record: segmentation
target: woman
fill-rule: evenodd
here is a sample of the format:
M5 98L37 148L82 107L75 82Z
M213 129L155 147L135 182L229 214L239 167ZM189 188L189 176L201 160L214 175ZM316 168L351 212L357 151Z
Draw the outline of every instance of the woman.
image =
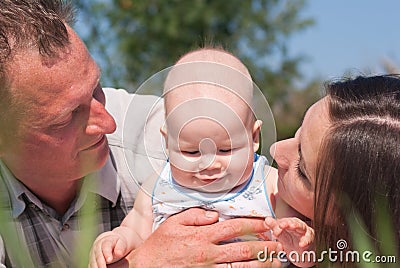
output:
M359 77L332 83L326 85L327 96L317 102L307 111L302 124L294 138L278 142L270 149L278 165L279 183L279 193L286 202L313 221L316 237L317 253L330 249L343 252L361 250L360 244L366 238L371 247L366 249L377 255L399 254L400 228L400 76L386 75L385 76ZM343 256L342 260L338 259L335 264L347 267L357 266L357 262ZM369 258L374 260L374 255Z

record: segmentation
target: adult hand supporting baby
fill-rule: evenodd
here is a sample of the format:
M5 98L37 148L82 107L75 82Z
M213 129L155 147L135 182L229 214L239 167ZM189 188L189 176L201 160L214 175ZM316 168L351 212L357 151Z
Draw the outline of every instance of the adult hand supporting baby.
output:
M124 258L118 262L108 266L113 268L124 267L193 267L200 266L215 267L280 267L279 261L275 258L272 264L268 259L266 262L257 261L257 256L258 252L263 251L267 248L268 252L281 250L280 246L277 242L269 241L254 241L242 242L219 245L219 242L243 235L250 234L261 233L266 231L263 219L253 219L239 218L218 222L218 214L215 212L207 211L197 208L191 208L166 220L141 246L133 251ZM232 262L232 266L227 264Z

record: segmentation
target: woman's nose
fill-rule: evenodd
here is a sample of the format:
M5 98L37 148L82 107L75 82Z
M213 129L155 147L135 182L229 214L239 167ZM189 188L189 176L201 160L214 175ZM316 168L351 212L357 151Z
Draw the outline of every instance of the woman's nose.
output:
M295 151L296 154L297 152L295 145L294 147L294 142L295 142L294 138L290 138L292 139L288 139L276 142L270 146L270 153L271 155L274 159L279 167L283 169L288 169L291 161L291 157L289 156L292 156Z

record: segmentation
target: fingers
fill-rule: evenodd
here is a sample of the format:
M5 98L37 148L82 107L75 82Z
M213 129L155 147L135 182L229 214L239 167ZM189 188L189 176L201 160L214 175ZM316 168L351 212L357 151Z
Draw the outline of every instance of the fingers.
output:
M90 258L90 262L89 267L92 268L106 268L106 265L110 263L119 259L124 256L126 249L126 243L121 239L117 236L107 233L108 234L101 237L101 238L96 240L93 246Z
M306 224L298 219L296 218L289 218L285 220L280 222L280 227L283 229L288 229L295 230L300 233L305 233L306 229Z
M129 254L117 263L125 266L128 262L131 267L154 267L156 263L162 265L161 267L177 267L184 266L191 267L195 266L212 267L217 263L221 264L229 262L240 262L232 267L255 267L259 251L263 253L267 247L269 253L271 250L282 251L282 246L278 247L279 243L271 241L254 241L234 243L219 245L219 242L235 237L251 233L258 233L267 231L263 219L235 219L214 223L217 219L217 214L213 213L208 216L203 209L191 209L169 218L136 249L133 254ZM198 226L206 222L212 222L212 225ZM245 266L250 263L253 266ZM119 267L114 265L113 263L112 267Z
M313 245L314 239L314 230L301 220L297 218L288 218L274 219L268 216L265 220L265 224L271 229L273 233L284 246L286 250L290 250L299 251L303 250L307 247Z
M296 233L300 235L305 235L308 229L308 225L301 220L297 218L289 218L273 219L272 217L268 217L265 219L265 223L274 233L274 235L279 236L283 230L284 230Z
M278 220L275 219L271 217L266 217L265 220L265 225L272 231L275 236L279 236L282 232L282 229L278 221Z
M278 259L274 258L270 260L264 262L257 260L239 262L229 263L225 263L217 264L213 267L218 268L281 268L282 264Z
M93 249L90 255L90 257L89 268L106 268L106 261L100 247L97 247Z
M91 268L106 268L106 261L107 257L105 256L104 251L107 252L107 245L104 245L107 240L103 240L105 239L99 237L94 243L90 253L90 257L89 266Z
M314 241L315 234L314 233L314 229L310 227L308 227L305 235L301 237L299 244L299 246L303 248L308 246L312 244Z
M270 241L249 241L245 242L240 242L232 243L221 245L216 246L214 257L215 263L238 262L245 260L258 260L262 256L267 256L267 258L271 255L277 254L278 252L283 251L281 244L276 242Z
M191 226L197 226L208 225L214 223L219 220L218 219L218 213L214 211L207 211L203 209L195 208L191 208L176 215L172 216L170 221L172 221L172 219L178 223L182 225Z
M125 240L119 239L116 243L114 248L113 255L114 255L112 260L110 261L116 261L114 260L120 259L126 255L128 250L127 244ZM107 262L110 263L110 262L107 258Z
M212 225L212 228L206 228L210 226L205 226L203 230L205 233L209 235L211 242L216 243L240 236L251 234L255 234L262 233L268 230L265 225L263 219L259 218L238 218L236 219L232 219L221 222L216 223Z
M117 241L118 240L104 240L101 246L101 252L103 256L107 263L109 263L113 261L113 253L115 245Z
M174 221L182 225L191 226L203 226L204 224L203 230L206 234L211 236L212 242L216 243L236 237L248 234L253 234L262 233L268 230L264 224L264 220L259 218L238 218L216 223L218 220L218 213L213 211L207 211L202 209L196 208L191 208L179 214L173 216L174 220L170 219L170 222ZM206 225L214 224L211 226L206 226Z
M310 239L305 237L301 237L299 242L299 246L300 248L304 248L311 244L312 243L312 239L311 241Z

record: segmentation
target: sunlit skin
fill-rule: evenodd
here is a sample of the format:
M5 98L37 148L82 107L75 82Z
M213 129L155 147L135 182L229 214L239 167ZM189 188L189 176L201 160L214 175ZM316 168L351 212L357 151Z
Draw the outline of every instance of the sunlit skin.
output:
M254 152L258 149L259 133L261 122L254 119L250 108L243 104L243 100L221 88L209 85L192 85L179 88L169 93L168 100L168 111L181 105L183 109L179 113L185 112L185 120L180 120L169 113L167 117L167 127L162 131L166 139L172 175L179 185L200 191L211 192L217 192L228 191L248 180L251 174L254 158ZM206 95L208 97L201 99L206 110L202 112L200 107L196 107L195 99Z
M1 144L1 157L13 174L33 192L61 215L65 212L78 191L80 178L98 169L104 165L109 153L108 143L105 134L114 132L116 127L114 120L104 107L105 103L105 96L99 83L100 75L100 69L89 54L85 46L73 30L67 26L70 39L70 44L67 50L60 54L60 58L51 62L42 61L37 51L25 50L15 55L13 62L9 69L11 76L11 89L23 105L19 109L26 112L18 123L17 131L7 144Z
M292 207L302 214L313 220L313 207L317 157L321 144L323 138L326 134L326 132L330 125L326 100L325 98L312 105L305 115L302 125L296 133L294 138L283 140L276 143L272 146L270 151L278 165L278 191L281 198Z

